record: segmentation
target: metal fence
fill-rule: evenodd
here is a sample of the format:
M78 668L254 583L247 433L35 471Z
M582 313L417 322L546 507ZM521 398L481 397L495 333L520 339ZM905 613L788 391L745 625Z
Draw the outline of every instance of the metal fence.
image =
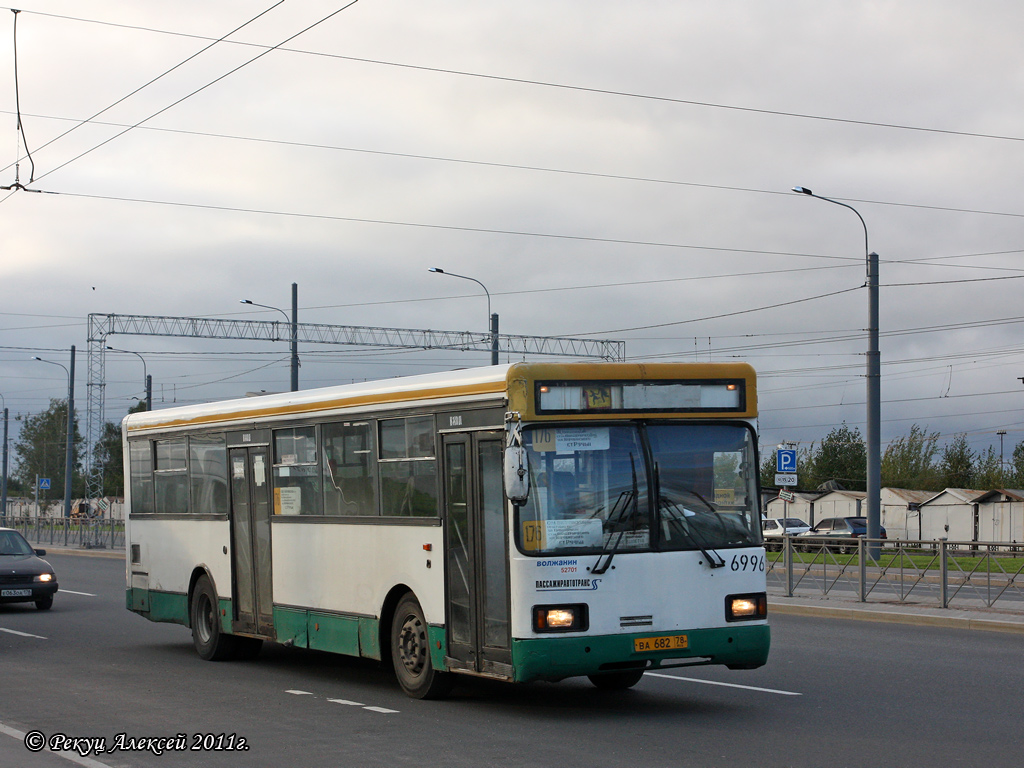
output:
M901 540L895 541L860 538L838 540L786 536L777 552L769 552L766 567L768 584L789 596L837 594L866 602L930 604L942 607L997 607L1002 610L1024 612L1024 547L999 543Z
M85 549L125 549L125 529L123 520L107 518L83 518L41 517L28 516L16 517L8 515L6 519L6 526L19 530L32 544L73 547Z

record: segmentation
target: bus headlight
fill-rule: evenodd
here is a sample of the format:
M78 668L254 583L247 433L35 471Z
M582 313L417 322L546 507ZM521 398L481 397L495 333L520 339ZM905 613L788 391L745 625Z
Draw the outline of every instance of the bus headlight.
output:
M732 622L740 621L763 620L767 618L767 604L766 593L753 593L749 594L727 596L725 604L726 621Z
M588 628L588 606L584 604L570 604L572 605L534 606L533 611L533 627L536 632L564 632L583 631Z

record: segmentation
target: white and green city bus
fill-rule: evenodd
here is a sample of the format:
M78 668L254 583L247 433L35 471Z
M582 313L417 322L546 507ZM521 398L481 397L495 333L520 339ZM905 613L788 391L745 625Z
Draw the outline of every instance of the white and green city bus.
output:
M648 670L702 664L749 670L765 664L769 648L758 487L755 374L746 364L517 363L132 414L122 423L128 492L127 607L143 617L190 626L196 651L205 659L252 657L264 640L391 662L402 688L413 697L444 696L457 674L521 682L586 676L600 688L628 688Z

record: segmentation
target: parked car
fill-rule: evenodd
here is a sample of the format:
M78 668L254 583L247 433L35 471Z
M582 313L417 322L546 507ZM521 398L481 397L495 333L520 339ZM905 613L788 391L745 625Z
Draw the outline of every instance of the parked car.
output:
M52 607L54 594L58 591L58 585L54 571L50 564L41 558L46 554L45 550L33 548L17 530L6 528L0 528L0 603L33 602L39 610L47 610Z
M843 554L857 551L856 539L867 535L867 517L842 517L823 519L805 532L798 535L799 539L809 538L817 540L798 546L805 551L824 545L836 548ZM885 528L881 526L879 538L886 539L887 535ZM835 543L828 541L835 539Z
M796 518L768 518L762 520L762 530L765 546L767 550L777 549L781 551L784 535L794 536L810 529L809 525L804 521Z

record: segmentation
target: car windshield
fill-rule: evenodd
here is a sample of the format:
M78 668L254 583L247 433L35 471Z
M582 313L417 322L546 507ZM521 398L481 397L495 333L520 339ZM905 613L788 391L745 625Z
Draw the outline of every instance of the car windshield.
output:
M693 550L757 545L761 539L756 487L757 470L752 432L744 425L623 423L581 426L557 425L525 429L524 442L529 451L530 497L518 510L517 536L521 550L531 554L622 552L657 549ZM653 503L655 487L659 490L658 503Z
M33 554L33 549L21 535L15 531L0 531L0 556L21 556Z
M847 518L846 521L851 529L859 529L866 528L867 523L866 518Z

